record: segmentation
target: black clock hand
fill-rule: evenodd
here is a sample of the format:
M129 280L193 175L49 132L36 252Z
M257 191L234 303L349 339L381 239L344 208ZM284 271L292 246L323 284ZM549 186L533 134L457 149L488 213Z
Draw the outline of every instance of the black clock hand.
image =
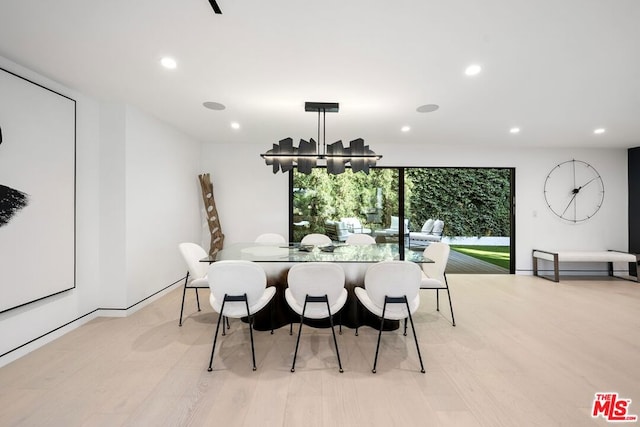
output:
M575 188L573 191L573 195L564 211L562 212L561 217L564 217L564 215L572 203L573 203L575 198L578 193L578 190L577 192Z
M595 177L593 178L581 186L576 189L572 190L575 192L573 193L578 193L581 189L585 187L593 181L597 179L599 177Z

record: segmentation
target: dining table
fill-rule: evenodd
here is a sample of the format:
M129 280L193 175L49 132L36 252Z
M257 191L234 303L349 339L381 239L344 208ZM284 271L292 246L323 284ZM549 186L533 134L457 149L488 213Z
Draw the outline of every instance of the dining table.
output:
M270 330L301 321L300 317L289 308L284 295L287 284L288 271L294 264L308 262L322 262L337 263L343 268L345 275L345 287L348 293L347 301L342 310L334 315L334 323L353 328L367 325L380 330L381 320L360 305L354 291L355 287L364 287L364 278L368 267L377 262L395 260L404 260L420 264L434 262L423 256L423 252L405 248L401 256L399 245L395 243L383 243L364 245L335 244L327 245L303 245L299 243L275 244L250 242L226 245L213 257L209 256L199 261L211 263L224 260L247 260L259 264L265 271L268 286L276 286L276 294L268 307L253 316L253 325L255 330ZM305 319L304 323L314 327L330 327L329 321ZM384 320L383 330L392 330L399 328L399 321Z

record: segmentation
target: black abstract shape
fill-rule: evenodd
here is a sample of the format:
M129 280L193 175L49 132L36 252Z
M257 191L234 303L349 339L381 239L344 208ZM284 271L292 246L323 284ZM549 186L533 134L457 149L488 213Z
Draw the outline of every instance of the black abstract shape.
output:
M267 151L265 156L263 156L267 165L273 165L273 173L275 174L280 170L284 173L293 169L294 158L297 153L298 149L294 147L292 138L286 138L281 140L280 140L278 144L273 144L273 148Z
M336 175L340 174L345 172L345 164L349 162L350 150L344 147L342 141L340 140L328 145L326 149L327 153L327 157L326 161L327 165L327 173Z
M298 172L305 174L310 174L317 163L316 150L316 143L311 137L310 141L303 140L301 139L299 144L298 153L300 157L297 158L297 162Z
M13 216L21 209L28 205L28 195L12 188L0 184L0 227L8 223ZM1 126L0 128L0 145L3 142Z
M352 157L350 162L354 173L361 171L369 175L369 169L376 166L376 160L375 153L368 147L370 146L364 144L364 140L362 138L358 138L351 141L349 150Z
M0 227L8 223L15 214L21 209L28 205L28 195L12 188L0 184Z

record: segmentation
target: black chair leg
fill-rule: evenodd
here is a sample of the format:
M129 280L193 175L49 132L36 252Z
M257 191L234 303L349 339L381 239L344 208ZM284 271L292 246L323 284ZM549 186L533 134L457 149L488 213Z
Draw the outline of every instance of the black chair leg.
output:
M217 322L216 331L214 337L213 345L208 370L210 373L212 370L212 364L218 335L221 319L224 323L223 315L222 314L224 310L225 300L223 300L222 306L219 317Z
M333 318L331 314L330 308L328 300L328 298L325 294L327 308L328 310L329 317L332 333L338 361L339 365L339 372L342 373L344 372L342 367L338 346L335 331L334 329Z
M194 288L195 294L196 294L197 306L198 312L202 311L201 310L199 301L199 297L198 288Z
M274 311L273 306L273 302L271 301L269 305L270 305L270 319L271 331L271 335L275 334L274 333L274 317L273 313Z
M225 330L230 330L230 327L229 318L225 316L223 318L223 328L222 335L225 336L226 336L226 334Z
M244 299L246 307L249 326L252 355L253 367L253 371L256 371L257 367L256 366L255 353L253 336L252 329L252 318L249 311L248 301L246 293L244 295Z
M451 313L452 319L452 324L455 328L456 325L453 311L451 298L450 291L448 285L446 274L444 276L445 284L448 295Z
M372 372L376 373L377 360L379 352L380 342L385 313L386 311L386 305L389 303L403 303L406 307L409 321L410 321L416 346L421 368L421 372L425 373L424 367L418 342L414 324L413 319L411 315L409 305L406 296L400 297L391 297L385 296L385 299L382 313L380 329L376 348L376 352ZM406 327L407 329L406 317L405 319L405 336L406 334Z
M305 300L305 304L304 304L302 313L300 317L300 325L297 338L296 344L293 361L292 365L291 372L295 372L295 366L299 344L303 322L304 314L306 310L306 307L307 303Z
M377 362L381 337L384 321L384 317L386 310L386 306L387 302L385 297L385 302L383 308L383 309L380 326L375 355L373 369L372 368L372 373L376 373Z
M406 336L407 334L407 318L405 318L404 321L404 330L403 335Z
M180 315L179 321L179 325L181 328L182 324L183 312L184 308L185 296L187 287L188 277L189 279L189 274L187 271L187 274L185 278L185 283L184 283L182 299Z
M452 324L454 327L456 326L452 304L449 288L447 286L447 290L449 301L450 307L452 319Z
M439 311L439 289L436 289L436 293L437 305L437 311Z
M256 371L255 349L254 347L252 323L253 320L249 310L248 301L246 294L242 296L230 296L225 294L223 300L221 309L217 324L208 371L212 371L212 365L219 329L221 321L223 325L223 334L224 336L225 323L228 323L228 317L224 316L223 315L225 305L227 301L235 302L239 302L243 301L245 302L250 332L251 349L252 353L253 370Z
M409 319L411 324L415 342L419 359L421 368L421 373L425 373L425 371L418 342L414 324L410 311L408 301L405 295L404 300L405 298L405 304L409 315Z

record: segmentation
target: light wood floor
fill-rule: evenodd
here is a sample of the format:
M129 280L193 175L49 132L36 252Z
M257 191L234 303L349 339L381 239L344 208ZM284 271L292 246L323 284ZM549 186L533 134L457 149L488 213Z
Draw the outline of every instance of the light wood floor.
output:
M640 415L640 284L619 280L562 280L560 284L528 276L498 275L450 275L457 326L451 327L446 299L441 299L443 311L436 313L434 291L423 291L422 305L415 317L427 374L420 373L413 339L395 331L384 334L377 375L371 373L377 331L364 327L357 338L349 328L338 338L345 372L339 374L329 331L304 328L296 373L289 372L296 337L289 336L287 328L255 333L258 371L252 372L247 325L233 320L231 333L222 339L212 373L206 372L216 317L206 303L197 314L193 294L186 309L190 315L181 328L177 326L181 290L176 290L127 318L98 318L32 353L0 369L0 426L179 426L183 425L236 426L587 426L608 424L601 418L592 420L590 412L595 392L618 392L622 398L632 398L630 413Z

